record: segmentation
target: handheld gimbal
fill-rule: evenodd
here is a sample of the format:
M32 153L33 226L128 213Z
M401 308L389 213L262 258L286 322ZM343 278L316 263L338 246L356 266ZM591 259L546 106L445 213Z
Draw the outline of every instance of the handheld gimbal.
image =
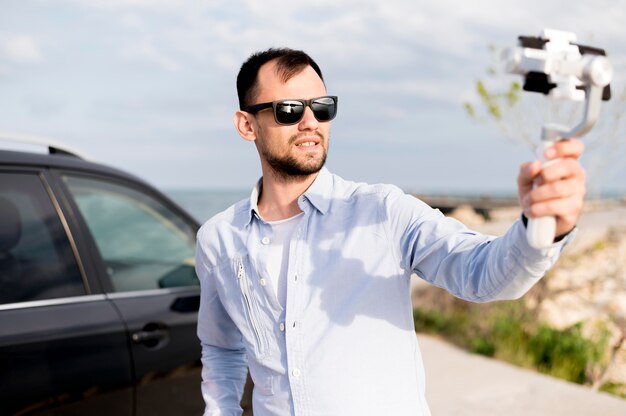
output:
M548 29L544 29L540 37L519 36L519 47L509 48L503 54L507 72L523 75L525 79L523 90L544 93L556 99L585 102L582 120L574 128L552 123L543 124L541 134L542 144L538 148L538 157L544 162L543 154L546 148L553 145L556 141L572 137L580 137L588 132L594 125L598 118L601 101L610 99L610 83L613 72L604 50L576 44L576 37L574 33ZM536 248L546 248L554 241L556 229L556 219L552 217L529 218L527 226L527 237L530 245Z

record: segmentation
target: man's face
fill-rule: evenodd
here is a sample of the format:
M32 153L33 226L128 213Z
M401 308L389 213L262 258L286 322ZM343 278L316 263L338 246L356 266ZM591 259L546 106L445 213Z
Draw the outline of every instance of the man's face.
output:
M278 178L285 180L292 180L308 176L318 172L324 165L327 153L330 128L330 122L320 122L316 120L310 107L306 107L302 120L296 124L286 126L277 124L274 118L272 109L263 110L255 114L254 119L256 138L255 142L261 159L261 163L275 173ZM322 81L310 65L284 83L275 70L275 62L271 61L261 67L258 74L259 92L253 104L269 102L285 99L309 99L326 95L326 90Z

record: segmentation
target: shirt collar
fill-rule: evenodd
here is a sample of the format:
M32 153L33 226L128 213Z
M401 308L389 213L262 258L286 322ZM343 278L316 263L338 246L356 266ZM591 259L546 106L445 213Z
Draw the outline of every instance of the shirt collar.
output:
M323 167L310 187L305 191L303 195L321 214L325 214L329 208L332 191L333 177L326 167ZM248 216L246 224L249 224L255 216L260 219L261 217L258 208L258 200L262 190L262 176L257 182L250 195L249 204ZM303 202L299 200L300 205Z
M252 191L249 200L248 218L247 219L246 225L250 224L254 216L260 219L261 217L258 210L258 200L261 193L262 187L262 176L257 182Z
M333 177L326 167L323 167L314 181L308 189L304 192L303 196L306 197L315 208L322 214L326 214L329 208L332 193Z

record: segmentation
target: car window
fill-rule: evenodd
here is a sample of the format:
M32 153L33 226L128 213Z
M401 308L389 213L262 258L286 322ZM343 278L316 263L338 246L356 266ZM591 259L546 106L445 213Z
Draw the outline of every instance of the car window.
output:
M195 230L179 216L156 199L149 195L126 186L103 180L76 176L64 175L64 179L95 241L113 284L114 289L118 292L198 285L194 264L195 240Z
M0 172L0 304L84 295L85 290L77 262L62 224L40 177L35 174Z

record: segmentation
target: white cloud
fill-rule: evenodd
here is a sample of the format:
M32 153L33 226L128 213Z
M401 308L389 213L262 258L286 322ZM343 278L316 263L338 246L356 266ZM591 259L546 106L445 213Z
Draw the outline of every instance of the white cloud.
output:
M345 79L341 84L342 90L347 91L354 95L361 95L365 94L372 97L385 97L385 101L394 96L405 100L415 100L419 99L431 100L436 102L457 104L460 102L459 95L462 84L467 84L462 81L458 82L442 82L440 79L415 76L411 78L381 79L372 79L365 81L357 79L353 80Z
M69 2L81 5L85 7L109 10L143 9L150 10L180 8L181 2L177 0L72 0Z
M23 64L36 64L44 61L44 57L39 44L33 36L21 34L19 35L10 35L0 39L0 50L7 59L16 63Z
M124 27L131 29L141 29L145 27L144 19L138 14L134 13L124 13L121 18L121 22Z
M155 64L163 69L172 72L178 71L181 67L180 62L157 49L151 42L144 40L128 47L122 53L123 57L131 61L141 61Z

